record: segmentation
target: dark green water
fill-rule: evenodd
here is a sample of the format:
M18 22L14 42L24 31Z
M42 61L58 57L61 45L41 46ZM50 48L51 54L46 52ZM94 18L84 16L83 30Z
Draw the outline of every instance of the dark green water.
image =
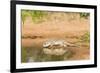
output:
M73 53L69 52L65 54L60 56L54 55L50 55L44 54L42 49L44 48L40 47L22 47L21 56L22 54L21 61L24 62L42 62L55 61L62 61L66 58L64 58L66 55L67 58L71 56L72 54Z

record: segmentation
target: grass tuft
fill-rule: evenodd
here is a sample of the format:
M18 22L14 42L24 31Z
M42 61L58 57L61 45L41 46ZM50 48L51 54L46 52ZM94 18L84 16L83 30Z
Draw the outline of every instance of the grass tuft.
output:
M81 41L84 42L90 42L90 34L91 33L87 32L83 34L80 38Z

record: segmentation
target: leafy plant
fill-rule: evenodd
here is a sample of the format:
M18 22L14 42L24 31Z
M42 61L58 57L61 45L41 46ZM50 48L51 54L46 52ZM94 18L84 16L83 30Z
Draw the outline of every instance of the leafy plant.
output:
M83 34L80 39L82 42L90 42L90 34L91 33L87 32Z
M21 12L21 16L23 24L24 24L25 21L28 16L31 16L34 23L35 22L41 22L43 19L47 14L47 12L40 11L28 10L22 10Z
M87 19L90 14L88 13L80 13L80 18L86 18Z
M27 10L22 10L21 13L21 17L23 25L26 19L26 17L30 16L30 12Z
M47 14L47 12L39 11L32 11L31 14L32 18L34 22L39 22L43 21L43 19Z

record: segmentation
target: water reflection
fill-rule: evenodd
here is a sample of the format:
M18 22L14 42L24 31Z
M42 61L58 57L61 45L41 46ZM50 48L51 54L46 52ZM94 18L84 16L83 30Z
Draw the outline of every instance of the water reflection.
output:
M70 57L68 56L72 54L70 50L68 48L70 44L70 46L73 45L63 40L47 40L49 41L45 41L42 46L35 46L28 48L30 47L22 47L22 60L23 58L22 62L42 62L46 61L44 62L49 61L60 61L65 59L65 57L68 58L66 57Z

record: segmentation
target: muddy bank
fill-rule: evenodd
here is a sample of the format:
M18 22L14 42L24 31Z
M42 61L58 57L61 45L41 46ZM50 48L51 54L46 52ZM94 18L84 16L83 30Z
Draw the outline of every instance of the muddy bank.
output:
M71 47L69 48L71 52L71 54L69 58L68 59L65 55L63 60L82 60L89 59L90 53L89 41L88 43L84 42L79 42L81 36L85 33L90 31L90 22L88 17L88 19L80 18L78 13L77 15L77 13L73 15L73 12L72 15L66 15L62 13L55 13L47 19L44 19L44 21L40 23L35 23L33 22L31 17L27 17L26 21L25 21L23 26L22 24L22 37L21 35L22 41L21 40L22 44L22 62L26 62L26 61L28 57L32 57L36 58L36 61L43 61L41 60L43 57L43 53L41 52L43 48L43 43L48 40L53 39L61 39L71 43L74 44L78 45L78 47Z

